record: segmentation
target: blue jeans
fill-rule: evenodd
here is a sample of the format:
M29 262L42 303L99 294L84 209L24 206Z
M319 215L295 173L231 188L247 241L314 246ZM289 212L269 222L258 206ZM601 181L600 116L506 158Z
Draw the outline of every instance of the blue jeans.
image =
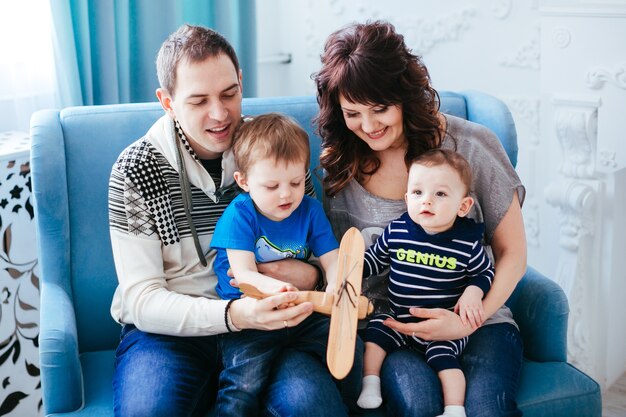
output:
M513 325L504 323L483 326L469 337L469 341L460 359L462 369L467 382L465 406L467 415L474 417L511 417L522 416L515 401L522 360L523 344L519 332ZM443 410L443 398L439 379L431 367L426 364L423 354L407 349L401 349L386 357L381 370L381 387L388 416L430 417L440 414Z
M131 325L125 325L121 334L121 340L116 353L115 371L113 379L114 407L115 415L127 417L144 416L156 417L189 416L205 416L216 397L218 374L221 369L216 336L202 337L180 337L160 335L142 332ZM355 404L360 391L360 374L362 370L363 345L359 341L355 355L355 375L359 376L356 382L348 378L338 382L334 381L323 362L308 353L291 348L285 349L272 368L261 411L263 416L282 417L294 416L303 417L313 416L326 417L347 415L345 404Z
M124 417L135 416L167 417L178 416L200 416L205 415L214 399L217 388L217 377L220 370L216 336L198 337L177 337L147 333L139 330L134 325L125 325L122 330L120 343L116 352L115 370L113 379L114 409L115 415Z
M289 391L298 390L303 396L293 396L297 401L308 400L306 407L298 411L292 409L293 404L285 403L276 403L271 408L270 415L320 415L327 406L331 416L346 415L347 411L340 398L342 395L347 406L354 408L359 391L362 371L361 361L362 343L359 338L355 363L349 375L339 383L339 392L325 368L325 362L329 328L329 318L318 314L313 314L297 326L273 331L245 330L241 332L220 335L220 347L224 369L220 375L218 397L216 407L218 417L256 416L262 408L263 397L272 377L274 366L279 366L280 381L290 380ZM291 355L301 358L302 363L293 364L293 372L282 371L285 365L278 365L284 361L283 352L290 348ZM322 388L319 402L310 401L309 394ZM311 381L325 380L324 384L330 384L330 390L326 387L312 386ZM337 401L336 405L328 408L328 394ZM322 371L313 378L314 373L321 364ZM272 399L273 388L271 386L267 392ZM282 398L284 394L278 394L275 398ZM281 392L281 387L275 387L277 392Z

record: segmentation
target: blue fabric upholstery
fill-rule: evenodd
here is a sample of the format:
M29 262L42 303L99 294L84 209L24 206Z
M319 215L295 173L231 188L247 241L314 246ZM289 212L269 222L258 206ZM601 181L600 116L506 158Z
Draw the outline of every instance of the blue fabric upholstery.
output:
M46 415L112 416L112 380L114 351L118 343L120 326L109 315L110 302L117 282L111 252L108 228L107 197L108 180L113 161L126 146L143 135L155 120L163 114L158 103L67 108L61 111L39 111L33 117L31 123L31 167L39 242L41 277L40 353L43 403ZM598 384L566 362L566 340L568 309L567 299L559 286L530 267L508 302L520 327L524 341L525 357L517 400L525 415L530 417L565 416L595 417L601 415L601 398ZM442 111L481 123L494 130L503 143L514 164L517 158L516 132L510 113L504 104L493 97L477 92L442 92ZM312 118L317 114L317 104L314 97L245 98L244 113L253 115L276 110L291 115L307 130L311 138L311 167L318 166L319 139L313 132ZM384 416L379 409L365 415ZM315 179L317 191L321 195L320 183Z

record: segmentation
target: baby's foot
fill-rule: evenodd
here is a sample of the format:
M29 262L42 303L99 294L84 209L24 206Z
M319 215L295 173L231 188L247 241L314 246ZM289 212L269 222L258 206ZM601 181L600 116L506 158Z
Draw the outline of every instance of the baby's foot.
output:
M358 400L357 401L358 406L364 409L373 409L377 408L381 405L382 401L380 378L376 375L368 375L363 378L362 387L362 391Z
M444 406L444 413L441 415L436 417L466 417L464 406L454 405Z

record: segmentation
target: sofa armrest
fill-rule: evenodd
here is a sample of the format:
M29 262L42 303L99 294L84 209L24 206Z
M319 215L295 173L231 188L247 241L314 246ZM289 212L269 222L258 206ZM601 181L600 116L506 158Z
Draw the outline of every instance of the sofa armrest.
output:
M38 243L39 263L41 275L39 354L40 358L43 406L46 414L71 411L80 408L83 400L82 375L79 358L75 312L73 305L70 275L69 236L69 216L67 200L67 185L63 136L58 110L43 110L34 113L31 119L31 173Z
M41 288L41 315L40 322L39 349L41 373L42 397L45 414L67 412L79 409L83 403L82 372L79 357L75 316L72 301L64 289L54 284L43 281ZM59 395L61 386L63 390L63 395Z
M559 285L529 266L526 273L507 302L520 329L524 344L524 356L531 360L540 362L557 361L566 361L567 333L567 326L569 310L568 301L564 292Z

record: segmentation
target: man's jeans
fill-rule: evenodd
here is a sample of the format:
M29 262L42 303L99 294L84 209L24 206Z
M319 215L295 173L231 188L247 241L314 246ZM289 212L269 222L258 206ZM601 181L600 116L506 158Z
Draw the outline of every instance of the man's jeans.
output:
M120 417L141 416L162 417L185 416L204 416L214 399L217 388L217 378L220 368L216 336L198 337L176 337L142 332L133 325L125 325L122 330L120 343L116 352L116 367L113 379L114 405L115 415Z
M269 384L271 379L283 380L286 376L291 381L288 389L300 391L300 401L309 396L312 391L329 391L317 394L323 403L309 402L310 410L303 409L296 413L284 403L277 403L270 407L270 415L324 415L324 411L330 415L337 416L346 415L347 409L339 403L330 407L327 401L337 396L337 386L333 383L326 369L317 376L319 366L326 368L326 352L329 328L329 318L315 313L297 326L273 331L245 330L241 332L220 335L220 348L223 360L224 370L220 375L218 396L216 408L218 417L237 416L255 416L261 408L266 390L270 398L284 389ZM359 394L362 369L361 362L362 343L359 338L355 363L350 374L337 385L347 405L353 406ZM284 349L297 352L301 362L290 365L294 369L284 370ZM279 367L279 372L274 372L274 367ZM320 379L328 381L321 384Z
M121 340L116 353L115 373L113 378L114 408L116 416L132 417L137 416L165 417L182 416L205 416L216 397L218 376L221 367L216 336L198 337L180 337L160 335L142 332L131 325L125 325L121 334ZM346 404L355 404L360 392L363 348L361 341L357 339L357 348L355 354L355 365L349 377L336 383L328 371L325 362L315 355L291 347L284 350L271 367L271 373L260 411L260 415L276 417L298 416L303 417L309 416L330 417L347 415Z
M467 415L475 417L511 417L520 416L515 400L522 360L523 344L518 330L511 324L501 323L481 327L469 337L469 342L460 359L462 369L467 382L465 406ZM386 358L381 371L381 382L384 402L389 416L427 417L440 414L443 410L443 402L440 382L435 373L426 363L423 354L406 348L393 353Z

